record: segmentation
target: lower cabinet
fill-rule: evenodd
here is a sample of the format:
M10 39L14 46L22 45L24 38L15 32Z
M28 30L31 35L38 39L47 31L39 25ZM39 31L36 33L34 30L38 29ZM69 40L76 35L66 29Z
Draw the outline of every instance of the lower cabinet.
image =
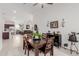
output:
M4 39L9 39L9 32L3 32L2 35L2 39L3 39L6 40Z

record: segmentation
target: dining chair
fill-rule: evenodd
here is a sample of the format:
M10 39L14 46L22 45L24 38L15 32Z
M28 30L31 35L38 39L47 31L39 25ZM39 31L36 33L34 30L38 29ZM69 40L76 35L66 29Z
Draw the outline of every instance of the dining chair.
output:
M27 38L25 37L24 36L25 42L25 48L24 46L25 53L23 54L26 54L26 49L28 53L27 55L29 56L29 52L34 49L28 41L31 37L28 35L27 34Z
M23 51L25 46L25 41L27 37L27 34L24 34L23 37Z
M45 43L40 49L39 47L39 51L43 53L45 57L47 53L50 52L50 56L53 55L53 45L54 45L53 41L54 37L50 37L52 38L48 38L46 41L46 45Z
M73 51L73 45L76 49L76 53L78 54L78 48L76 44L77 42L78 44L77 36L76 38L76 33L74 32L73 31L71 35L69 35L69 37L68 41L72 42L71 43L70 48L71 55Z
M46 33L42 33L42 39L46 39L47 35Z

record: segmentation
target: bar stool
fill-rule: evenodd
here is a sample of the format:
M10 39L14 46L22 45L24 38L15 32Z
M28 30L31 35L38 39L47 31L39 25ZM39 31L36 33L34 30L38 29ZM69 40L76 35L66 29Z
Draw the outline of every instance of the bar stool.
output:
M78 53L78 49L76 45L76 44L78 41L76 37L76 35L73 31L72 33L69 37L69 40L67 40L71 42L70 51L71 55L73 51L72 48L74 46L75 46L77 55Z

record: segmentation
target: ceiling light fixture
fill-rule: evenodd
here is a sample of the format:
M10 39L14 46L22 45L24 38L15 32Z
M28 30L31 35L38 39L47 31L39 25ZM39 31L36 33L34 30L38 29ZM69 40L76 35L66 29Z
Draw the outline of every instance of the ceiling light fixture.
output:
M52 3L34 3L33 6L35 6L39 4L41 5L41 8L44 8L45 5L43 4L52 5L54 4Z

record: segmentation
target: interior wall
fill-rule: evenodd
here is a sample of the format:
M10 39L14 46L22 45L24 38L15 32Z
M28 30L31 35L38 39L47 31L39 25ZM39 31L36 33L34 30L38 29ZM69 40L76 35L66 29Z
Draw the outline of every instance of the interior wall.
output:
M3 45L2 44L2 33L4 30L4 25L5 23L9 24L7 23L12 24L16 24L14 25L19 24L24 24L24 31L26 29L26 25L29 25L27 24L31 25L32 28L33 22L33 15L26 10L22 8L25 8L21 5L23 4L18 4L14 3L16 4L12 4L2 3L4 4L0 4L0 17L1 15L0 20L0 49L1 49Z
M2 37L3 25L4 22L0 16L0 51L2 47Z
M1 26L0 31L0 40L2 40L1 36L3 36L1 34L3 30L3 26L4 22L3 19L10 20L14 20L17 24L20 23L25 24L29 23L29 22L29 21L27 22L26 23L27 20L31 20L33 23L38 25L40 33L41 32L48 32L48 30L51 30L51 32L56 31L60 31L62 35L62 46L64 43L68 43L68 33L73 32L71 31L75 32L79 32L79 25L78 27L79 23L79 4L77 3L73 4L75 3L70 4L72 3L67 4L69 3L62 4L61 2L60 4L55 3L51 6L46 5L44 6L46 7L42 8L38 5L35 7L31 6L34 4L25 4L27 5L19 4L0 4L0 13L1 11L0 15L2 16L2 20L0 16L0 28ZM59 28L57 29L50 29L50 28L46 26L48 21L55 21L53 20L58 20L59 22ZM61 24L63 18L65 21L65 27L62 27ZM0 47L2 42L3 41L0 41ZM30 24L32 24L32 23L30 22ZM15 12L16 10L16 14ZM6 15L3 15L4 14Z
M52 8L47 8L47 10L45 6L45 8L41 8L41 11L37 11L39 12L35 15L34 19L36 22L34 23L37 23L39 27L40 32L48 32L46 31L51 30L51 32L56 31L60 31L62 35L62 46L64 43L68 43L70 47L70 43L68 41L68 33L73 32L79 33L79 25L78 27L79 23L79 4L75 3L77 4L72 3L74 4L69 3L71 4L66 3L64 4L53 4ZM47 22L50 21L55 21L53 20L58 20L59 22L59 28L57 29L51 29L47 27L46 26ZM62 19L66 20L65 21L64 27L62 27ZM79 36L78 34L77 36L78 40L79 40L78 36Z

